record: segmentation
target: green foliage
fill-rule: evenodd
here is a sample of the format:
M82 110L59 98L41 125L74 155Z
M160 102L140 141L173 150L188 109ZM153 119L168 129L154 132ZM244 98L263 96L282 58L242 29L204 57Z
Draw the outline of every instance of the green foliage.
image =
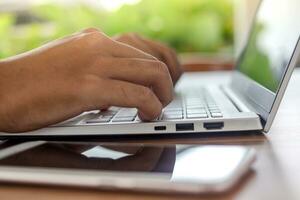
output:
M11 35L12 31L12 24L14 23L14 19L13 15L7 14L1 14L0 17L0 36L1 40L0 45L0 58L5 57L5 56L13 53L13 46L11 42L7 37L7 36Z
M113 12L109 12L79 4L75 4L67 7L56 4L41 5L33 8L31 12L35 16L44 22L29 23L16 28L15 22L17 17L11 14L0 15L0 35L2 39L0 46L0 58L6 57L12 55L32 49L48 41L80 30L87 27L98 27L109 35L113 35L128 32L137 32L153 39L159 40L168 44L181 52L189 52L202 51L206 52L231 51L233 40L233 21L232 0L143 0L135 5L125 5L118 10Z

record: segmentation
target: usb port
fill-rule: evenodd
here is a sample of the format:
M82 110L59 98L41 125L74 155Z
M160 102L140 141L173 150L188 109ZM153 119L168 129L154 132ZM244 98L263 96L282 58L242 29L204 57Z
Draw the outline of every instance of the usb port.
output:
M222 129L224 126L224 122L206 122L208 123L204 123L203 125L205 129L209 130L218 129Z
M154 129L156 131L162 131L166 130L166 126L155 126Z
M176 124L176 131L193 131L194 129L194 124L192 123L184 123L182 124Z

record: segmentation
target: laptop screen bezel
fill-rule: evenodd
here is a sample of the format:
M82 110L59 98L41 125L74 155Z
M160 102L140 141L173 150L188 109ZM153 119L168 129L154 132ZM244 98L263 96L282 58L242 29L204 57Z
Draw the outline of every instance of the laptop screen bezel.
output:
M300 36L298 37L298 41L284 73L284 75L281 80L276 93L268 89L257 82L253 80L239 70L239 66L248 46L250 42L250 37L255 25L257 19L257 15L260 9L262 2L261 2L256 11L256 14L252 22L251 28L248 35L248 39L238 59L235 67L235 71L233 74L230 85L231 88L235 93L240 98L255 112L260 116L262 122L263 128L265 132L269 131L271 125L277 112L280 103L289 81L292 73L300 57Z

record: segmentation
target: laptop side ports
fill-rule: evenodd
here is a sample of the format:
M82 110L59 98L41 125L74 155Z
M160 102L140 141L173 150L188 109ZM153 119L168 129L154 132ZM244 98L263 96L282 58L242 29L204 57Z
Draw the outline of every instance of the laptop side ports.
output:
M166 126L155 126L154 129L156 131L165 131L167 129Z
M205 122L204 124L203 122L203 127L208 130L215 130L224 128L224 122Z
M193 131L194 129L194 123L182 123L180 124L176 124L176 131Z

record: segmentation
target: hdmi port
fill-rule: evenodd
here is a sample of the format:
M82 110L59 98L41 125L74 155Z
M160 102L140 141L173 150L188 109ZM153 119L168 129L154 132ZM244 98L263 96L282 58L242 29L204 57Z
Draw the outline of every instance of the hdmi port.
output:
M224 126L224 122L206 122L208 123L204 123L203 125L205 129L209 130L218 129L222 129Z

